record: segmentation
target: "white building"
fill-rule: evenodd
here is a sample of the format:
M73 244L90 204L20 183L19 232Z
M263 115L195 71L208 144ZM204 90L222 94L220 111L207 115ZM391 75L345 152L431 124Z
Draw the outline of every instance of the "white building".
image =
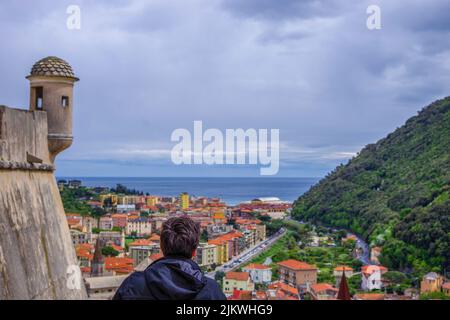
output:
M130 247L130 256L133 260L134 262L134 266L135 266L139 265L142 261L146 259L151 255L160 251L159 247L156 243L151 245L147 245L137 246Z
M90 236L87 234L89 233L82 232L78 230L74 229L71 229L70 231L72 242L75 245L88 243Z
M103 230L112 230L113 226L113 219L109 216L102 216L104 217L100 217L99 222L99 228Z
M382 266L372 265L366 265L361 268L361 276L362 280L361 287L364 290L370 291L372 290L381 289L383 286L382 279L382 275L388 271L388 269Z
M257 203L261 203L276 204L285 203L278 198L276 197L261 197L259 198L254 199L250 202Z
M117 212L121 213L125 213L137 210L135 204L119 204L116 206Z
M144 217L140 217L140 218L133 219L127 221L126 230L126 234L129 235L133 233L133 232L137 234L137 236L142 237L140 236L150 235L152 232L152 223L149 219Z
M96 300L111 300L115 293L122 283L129 275L120 275L118 276L111 276L93 277L85 278L85 284L89 299Z
M243 272L248 272L251 278L254 283L262 284L266 284L271 282L272 278L272 271L270 267L265 265L258 264L252 263L242 268Z

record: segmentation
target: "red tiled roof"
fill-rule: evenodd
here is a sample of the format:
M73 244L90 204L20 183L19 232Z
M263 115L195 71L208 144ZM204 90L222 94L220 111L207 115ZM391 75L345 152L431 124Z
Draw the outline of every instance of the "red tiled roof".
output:
M105 260L105 269L109 270L113 270L117 273L125 274L130 273L133 271L133 259L129 258L108 257L106 257Z
M260 264L252 263L248 265L242 268L245 269L251 269L264 270L271 269L271 267Z
M329 290L336 291L337 293L338 289L337 289L331 285L327 283L318 283L310 286L312 291L316 292L316 293Z
M267 300L267 296L265 292L263 291L256 291L255 296L256 299L259 300Z
M157 234L152 234L149 238L149 240L156 241L160 241L160 236Z
M155 243L148 239L138 239L128 244L129 247L138 246L143 246L152 245Z
M374 274L372 273L377 272L384 273L388 271L388 269L387 268L383 266L373 265L366 265L361 267L361 272L367 275Z
M230 271L225 274L225 278L227 279L239 281L248 281L249 277L249 273L245 272L234 272Z
M208 244L219 245L221 245L227 241L225 240L220 238L216 238L214 239L208 240Z
M94 249L94 245L89 243L82 243L84 244L80 244L76 245L75 249L78 250L82 249L87 250L93 251Z
M318 269L314 266L307 263L292 259L290 259L278 263L278 265L284 267L295 270L316 270Z
M442 287L444 289L450 290L450 282L447 282L443 284Z
M291 295L298 296L298 290L294 287L280 281L278 281L270 284L269 284L268 288L271 289L278 289L282 291Z
M126 214L112 214L111 217L114 218L128 218L128 215Z
M252 298L252 291L244 290L240 290L234 289L232 297L231 296L230 300L251 300Z
M69 226L76 225L80 224L82 222L78 219L74 218L67 218L67 222Z
M90 267L82 266L81 268L80 266L80 271L83 273L89 273L91 272L91 268Z
M235 222L237 224L245 225L250 224L261 224L261 221L256 219L236 219Z
M115 250L119 252L123 252L124 250L122 247L115 244L111 244L110 247L111 247Z
M91 254L89 250L83 249L78 249L77 248L76 253L77 258L82 258L90 260L94 259L93 258L93 254Z
M346 271L353 271L353 268L349 266L343 265L339 266L338 266L333 269L336 271L341 271L341 272L345 270Z
M354 295L354 299L359 300L384 300L385 296L384 294L380 293L358 293Z

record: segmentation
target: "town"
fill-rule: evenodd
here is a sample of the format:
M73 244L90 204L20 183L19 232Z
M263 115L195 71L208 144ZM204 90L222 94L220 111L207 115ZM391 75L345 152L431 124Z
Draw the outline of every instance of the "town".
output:
M419 278L382 266L378 260L383 248L369 245L356 235L343 230L332 229L296 221L290 218L291 204L274 197L256 198L231 207L217 198L210 198L182 193L178 195L150 195L118 184L116 188L100 187L85 187L80 180L57 180L66 213L66 217L79 265L90 299L110 299L125 278L134 271L143 271L154 261L162 257L159 242L159 236L162 225L169 217L187 215L200 224L201 230L200 242L194 259L204 272L219 283L229 300L390 300L443 299L450 297L450 282L444 276L434 272L429 272Z

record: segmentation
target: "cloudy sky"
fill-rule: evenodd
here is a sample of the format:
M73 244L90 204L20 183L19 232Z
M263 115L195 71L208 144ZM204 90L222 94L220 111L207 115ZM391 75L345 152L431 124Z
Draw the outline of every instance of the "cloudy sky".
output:
M0 5L0 104L25 108L28 104L28 84L25 78L35 60L54 54L69 62L80 79L75 88L74 144L57 158L57 176L259 176L259 166L176 166L171 162L170 151L174 144L169 138L173 130L179 128L193 129L193 120L202 120L204 128L276 128L280 130L280 168L278 176L322 176L338 164L346 161L366 144L377 141L433 100L450 95L450 2L446 0L388 0L384 1L314 0L107 0L99 1L1 0ZM366 8L373 3L381 8L381 30L368 30ZM66 27L68 5L78 5L81 10L81 30L71 30Z

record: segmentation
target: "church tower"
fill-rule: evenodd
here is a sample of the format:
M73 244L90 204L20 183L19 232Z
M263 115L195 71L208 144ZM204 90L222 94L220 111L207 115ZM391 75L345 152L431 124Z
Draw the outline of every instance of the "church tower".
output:
M104 272L105 265L104 258L102 254L102 247L100 239L97 238L96 243L93 259L91 265L91 277L95 277L102 276Z
M56 155L71 145L73 140L72 131L73 91L74 83L79 80L75 75L70 65L65 61L57 57L50 56L40 60L33 65L30 75L26 77L30 82L30 111L41 110L46 111L47 115L48 131L48 143L51 162L54 162Z

